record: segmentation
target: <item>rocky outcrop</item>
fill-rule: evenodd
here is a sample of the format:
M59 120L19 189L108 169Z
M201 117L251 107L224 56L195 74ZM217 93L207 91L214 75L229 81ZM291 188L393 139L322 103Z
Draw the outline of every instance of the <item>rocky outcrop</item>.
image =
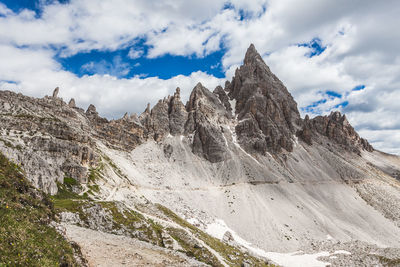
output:
M373 147L369 144L367 140L361 138L350 124L345 115L343 115L338 111L332 113L328 116L318 116L310 120L309 120L307 116L303 124L303 128L298 134L306 143L311 144L311 140L312 136L320 135L325 136L332 141L339 145L345 149L358 153L361 151L359 150L373 151Z
M151 129L149 129L152 133L153 137L155 141L160 141L163 137L169 133L169 116L168 112L169 108L169 101L166 99L162 100L158 100L160 101L155 105L151 111L150 117L151 123Z
M311 123L308 115L306 115L304 120L303 123L303 128L297 132L297 136L301 138L303 141L309 145L312 145L312 128L311 130L312 125Z
M53 92L53 93L52 97L55 98L59 97L58 96L59 91L59 87L56 87Z
M220 124L226 124L230 117L228 112L221 103L216 95L212 93L200 83L198 83L191 93L189 100L186 106L186 108L189 113L187 122L185 126L185 132L188 134L194 134L193 141L193 152L204 157L211 162L219 162L229 158L225 138L221 129Z
M239 142L243 146L245 150L251 153L256 152L263 154L267 152L279 153L283 149L290 152L293 148L293 136L297 130L300 117L296 103L284 85L270 70L256 50L253 44L248 49L242 66L236 70L235 75L230 83L227 83L225 89L228 93L230 99L236 100L235 112L238 116L239 121L236 130Z
M39 99L25 96L11 92L5 91L0 92L0 126L1 130L0 150L11 159L20 164L26 173L27 178L37 187L48 193L55 194L57 190L57 181L62 183L65 176L73 178L80 182L85 183L87 178L88 169L97 165L98 158L94 150L94 143L90 136L90 127L81 117L78 111L71 108L57 96L58 90L57 88L52 97L46 97Z
M147 130L147 134L148 138L152 138L156 141L159 141L167 135L169 134L174 135L180 135L184 133L184 127L187 120L188 114L185 107L182 102L180 96L180 88L177 88L173 96L168 96L168 97L158 101L158 102L151 110L149 104L144 112L140 115L139 119L141 123Z
M232 109L231 105L229 101L229 98L227 94L221 86L217 86L213 92L213 93L217 95L221 102L225 107L225 108L228 112L228 114L230 114L232 113Z
M76 104L74 98L71 98L68 104L68 106L72 108L76 108Z
M136 120L132 117L125 116L121 119L108 121L107 119L100 117L97 111L95 106L91 104L85 113L86 116L89 120L92 127L94 136L102 140L109 146L113 148L118 149L129 151L133 149L140 144L143 143L146 138L146 129L140 123L136 118Z
M175 93L173 97L171 99L169 103L169 111L168 109L169 117L169 123L170 133L173 135L180 135L184 133L184 127L187 120L187 118L188 114L184 105L181 100L180 95L180 88L177 88Z

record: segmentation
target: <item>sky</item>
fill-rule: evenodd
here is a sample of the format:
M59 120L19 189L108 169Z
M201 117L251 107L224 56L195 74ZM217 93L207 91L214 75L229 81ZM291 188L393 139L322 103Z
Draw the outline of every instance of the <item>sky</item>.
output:
M230 0L166 0L160 1L138 0L110 0L106 1L88 0L0 0L0 90L10 90L36 97L50 95L55 87L60 87L60 96L66 101L73 97L79 107L86 109L89 104L94 104L101 115L111 119L120 117L125 113L142 113L148 102L154 105L158 100L174 92L176 87L180 87L183 100L187 100L193 87L200 82L211 90L231 79L235 70L242 63L246 49L252 43L275 74L282 80L297 102L302 115L325 115L336 109L343 112L362 137L367 138L374 147L385 152L400 154L400 30L400 2L393 0L378 1L374 0Z

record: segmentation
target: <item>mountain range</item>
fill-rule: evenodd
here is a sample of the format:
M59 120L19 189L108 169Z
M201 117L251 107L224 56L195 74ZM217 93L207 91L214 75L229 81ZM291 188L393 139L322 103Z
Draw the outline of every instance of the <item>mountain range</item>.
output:
M67 103L58 97L59 87L49 96L34 98L8 91L0 91L0 151L16 169L10 179L25 179L30 191L13 192L13 197L1 199L3 214L9 214L3 203L17 203L15 208L36 209L35 205L15 199L16 194L29 194L35 200L43 193L53 213L47 213L45 223L70 245L73 256L66 265L110 266L148 264L155 266L327 266L400 266L400 158L374 149L367 140L360 137L344 115L336 111L327 116L301 118L296 102L282 82L272 72L251 44L241 65L231 80L211 91L199 83L194 87L186 104L182 102L179 87L173 95L160 100L152 108L149 104L142 114L125 114L121 119L109 120L100 116L93 104L85 110L76 106L74 98ZM23 234L12 236L13 225L0 231L4 240L22 239ZM22 263L11 255L0 256L0 264ZM21 247L8 249L22 255L29 251ZM8 246L0 241L0 249Z

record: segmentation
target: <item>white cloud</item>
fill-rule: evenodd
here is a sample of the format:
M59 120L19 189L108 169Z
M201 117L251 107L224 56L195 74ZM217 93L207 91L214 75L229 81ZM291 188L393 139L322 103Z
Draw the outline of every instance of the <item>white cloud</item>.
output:
M144 53L145 52L141 49L131 48L130 49L128 53L128 57L132 59L137 59L141 57Z
M160 99L175 92L176 87L180 86L182 98L187 99L195 85L200 81L212 91L217 85L221 85L224 81L200 71L191 73L189 76L179 75L166 80L155 77L144 78L139 75L129 79L119 79L114 76L106 74L85 75L80 77L62 69L58 62L52 59L52 53L41 51L23 50L10 46L0 46L0 71L1 75L0 84L0 89L17 91L31 96L40 97L51 94L56 85L60 87L60 95L66 101L73 97L76 101L78 106L85 108L90 104L95 104L100 114L109 118L119 118L126 112L132 112L141 113L145 108L147 103L155 104ZM92 63L88 68L104 68ZM13 84L7 81L16 81Z
M224 0L201 0L188 1L176 0L158 1L136 0L116 0L99 2L95 0L72 0L67 4L44 4L42 16L38 17L28 9L16 14L0 3L0 84L4 88L20 88L24 93L39 96L60 84L62 95L67 97L73 96L85 106L92 100L105 115L114 117L123 113L123 109L130 111L141 111L147 101L153 103L182 84L189 90L199 79L210 84L211 88L221 81L203 73L195 73L189 76L179 76L169 79L135 77L131 79L118 79L113 76L124 76L133 66L124 65L123 60L119 62L90 62L83 67L98 75L79 77L63 69L54 59L55 53L66 56L84 51L96 50L114 50L135 46L138 40L143 40L148 47L146 57L155 58L166 54L203 57L223 47L226 51L221 64L229 79L234 73L235 68L240 65L249 43L254 43L270 67L287 86L302 108L326 96L325 91L330 90L340 93L342 97L329 99L318 107L321 113L326 113L339 104L348 101L348 106L338 108L347 113L352 124L366 137L388 151L400 151L396 134L386 134L400 129L399 107L400 93L400 56L397 51L400 46L400 31L396 28L400 23L400 4L394 0L383 1L365 0L346 1L312 0L305 1L285 0L230 0L230 6L234 8L223 9L229 2ZM321 55L310 58L306 56L310 51L308 47L297 47L297 43L306 43L316 37L320 38L326 49ZM143 56L143 51L137 48L131 48L128 55L132 60ZM360 84L366 85L364 90L355 92L351 89ZM126 96L122 105L117 103L122 94ZM96 102L94 96L102 95ZM247 15L244 20L240 19L242 15Z
M108 74L117 77L123 77L129 74L131 68L130 65L122 60L121 56L115 56L111 62L109 62L105 60L101 60L97 62L92 61L85 64L81 66L81 70L87 73L94 74L101 74L99 75Z
M9 8L8 10L7 6L2 3L0 3L0 16L8 16L12 14L13 13Z

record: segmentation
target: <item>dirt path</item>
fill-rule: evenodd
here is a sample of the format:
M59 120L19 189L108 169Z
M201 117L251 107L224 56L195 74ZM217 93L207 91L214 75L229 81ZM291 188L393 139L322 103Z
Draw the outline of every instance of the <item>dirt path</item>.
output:
M67 237L77 243L81 248L83 255L87 259L89 266L162 266L205 266L205 265L187 257L183 254L154 246L145 242L123 236L115 235L92 230L72 225L64 225Z

